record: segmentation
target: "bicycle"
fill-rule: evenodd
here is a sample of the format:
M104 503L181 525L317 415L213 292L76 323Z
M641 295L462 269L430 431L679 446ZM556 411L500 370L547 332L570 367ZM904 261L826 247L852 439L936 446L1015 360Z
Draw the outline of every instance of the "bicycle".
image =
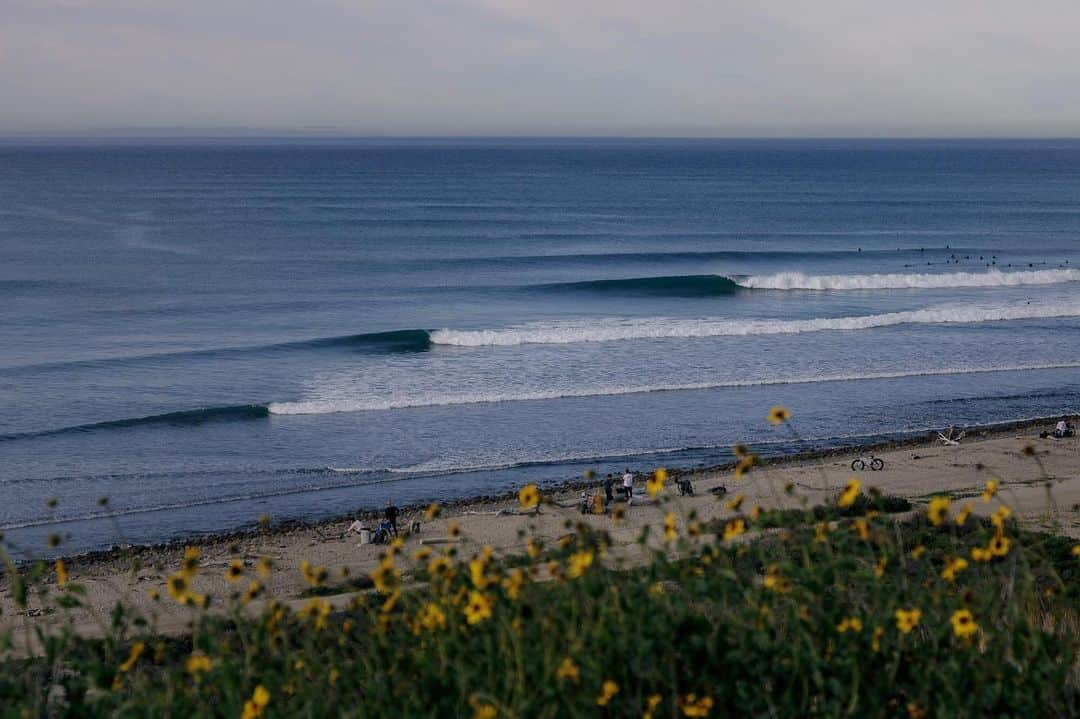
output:
M880 471L884 469L884 460L871 454L868 457L868 461L862 457L858 457L851 462L851 470L856 472L865 470L868 465L871 471Z

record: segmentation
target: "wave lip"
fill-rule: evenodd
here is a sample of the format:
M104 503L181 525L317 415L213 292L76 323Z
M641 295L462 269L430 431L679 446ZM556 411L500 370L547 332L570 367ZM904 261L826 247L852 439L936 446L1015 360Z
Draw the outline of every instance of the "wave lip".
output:
M793 320L764 319L736 320L711 318L691 319L666 318L596 319L550 323L535 323L501 329L483 330L436 330L430 336L432 344L464 347L513 346L532 344L567 344L645 339L706 338L712 337L790 334L825 331L859 330L906 324L933 324L974 323L1031 319L1044 319L1080 316L1080 307L1070 305L1046 306L1025 304L996 306L945 306L881 314Z
M541 285L540 289L555 291L573 291L642 296L698 297L720 296L733 294L741 288L733 279L719 275L678 275L666 276L598 280Z
M278 415L342 413L456 405L548 400L652 393L801 384L810 384L973 374L1032 371L1080 368L1079 362L998 366L981 366L917 370L905 370L781 378L692 383L601 387L586 387L518 392L458 394L439 396L424 395L412 398L358 399L353 398L315 399L276 403L269 405L270 414Z
M965 287L1002 287L1055 284L1080 281L1080 270L1067 269L1006 272L995 270L977 273L967 272L943 273L906 273L855 275L809 275L799 272L785 272L768 275L757 275L737 278L738 285L750 289L833 291L887 289L943 289Z

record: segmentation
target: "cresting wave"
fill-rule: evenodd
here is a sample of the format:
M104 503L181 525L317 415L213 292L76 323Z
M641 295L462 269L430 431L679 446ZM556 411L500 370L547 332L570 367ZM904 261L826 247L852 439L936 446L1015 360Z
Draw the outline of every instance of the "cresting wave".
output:
M143 363L157 363L184 359L215 358L251 355L263 355L279 352L334 348L351 350L362 354L390 354L424 352L431 348L429 331L424 329L399 330L318 338L260 345L213 348L123 356L18 365L0 368L0 374L25 371L58 370L104 367L115 365L131 366Z
M211 422L222 422L254 420L267 418L270 413L268 406L257 404L203 408L130 418L119 419L53 429L0 435L0 442L46 437L106 430L158 425L179 426L193 426Z
M496 392L438 396L406 397L385 399L351 398L302 400L293 402L271 403L269 412L276 415L341 413L456 405L530 401L682 391L782 385L861 381L920 377L1080 368L1080 363L1065 363L975 367L810 376L755 380L610 387L587 387L545 391L500 393Z
M647 339L700 338L732 336L787 334L827 331L860 330L907 324L977 323L1014 320L1059 318L1080 316L1080 306L1042 306L1025 304L992 307L972 306L952 306L870 315L794 320L757 319L753 320L650 318L622 319L593 319L552 323L536 323L494 330L438 330L430 334L432 344L464 347L511 346L534 344L569 344Z
M641 296L692 297L705 297L729 295L736 293L740 289L738 284L730 278L718 275L686 275L600 280L552 284L539 286L541 290L556 291L585 292Z
M886 289L943 289L963 287L1000 287L1055 284L1080 281L1080 270L1068 269L1043 270L1007 272L996 270L982 272L846 275L808 275L798 272L784 272L775 274L735 278L739 285L751 289L836 291Z

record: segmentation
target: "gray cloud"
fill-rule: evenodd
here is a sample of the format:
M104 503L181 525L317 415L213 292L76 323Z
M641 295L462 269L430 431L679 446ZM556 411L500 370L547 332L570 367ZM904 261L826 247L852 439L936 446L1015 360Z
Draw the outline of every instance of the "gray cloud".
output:
M255 128L276 133L316 128L348 134L829 135L1080 135L1080 46L1073 34L1080 25L1080 6L1072 2L917 0L900 3L847 0L734 2L613 0L402 0L382 2L358 0L0 0L0 132L90 130L120 127Z

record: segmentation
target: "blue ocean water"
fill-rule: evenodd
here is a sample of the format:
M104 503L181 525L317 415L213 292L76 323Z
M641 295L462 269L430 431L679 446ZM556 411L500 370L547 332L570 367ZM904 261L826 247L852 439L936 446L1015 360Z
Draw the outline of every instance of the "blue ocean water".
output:
M727 461L731 443L746 440L766 452L852 443L868 437L1080 412L1080 142L1021 142L476 140L472 141L227 142L0 147L0 527L10 542L38 551L50 530L66 534L65 552L157 540L245 525L260 515L318 519L384 503L469 496L622 468L686 467ZM763 421L771 404L791 407L803 442Z

